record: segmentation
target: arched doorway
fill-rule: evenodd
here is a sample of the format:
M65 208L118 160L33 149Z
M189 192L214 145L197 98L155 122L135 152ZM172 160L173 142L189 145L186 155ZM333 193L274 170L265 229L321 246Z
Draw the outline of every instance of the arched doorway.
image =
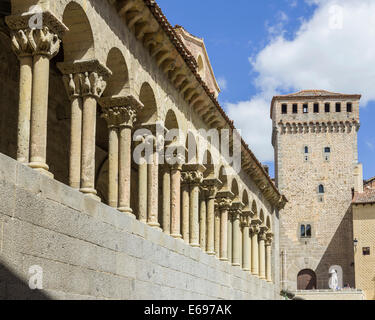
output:
M306 269L299 272L297 278L297 289L300 290L313 290L317 288L317 278L315 272L309 269Z

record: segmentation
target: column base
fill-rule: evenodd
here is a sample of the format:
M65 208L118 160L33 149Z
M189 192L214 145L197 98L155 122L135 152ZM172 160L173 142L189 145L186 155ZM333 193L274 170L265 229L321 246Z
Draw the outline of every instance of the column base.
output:
M246 272L250 272L250 269L246 268L241 269Z
M182 235L178 234L171 234L171 238L172 237L176 239L182 239Z
M133 211L131 208L127 207L120 207L118 208L117 209L117 210L123 213L125 213L135 218L135 214L134 216Z
M97 196L97 193L95 189L89 188L80 188L82 189L78 190L86 196L96 201L101 202L101 198Z
M200 248L200 244L192 243L190 243L190 246L196 248Z
M160 224L159 223L153 222L148 222L147 224L151 227L156 229L160 229L161 231Z
M50 172L49 171L49 166L45 164L37 162L32 162L28 164L29 167L52 179L54 178L54 175Z
M220 261L227 262L229 261L228 258L219 258Z
M268 283L273 283L273 281L271 280L267 280Z
M211 256L215 256L216 254L217 253L212 251L210 252L206 252L207 255Z
M241 267L241 264L237 263L232 263L232 266L237 267Z
M266 280L266 277L264 276L260 276L258 277L262 280Z
M255 276L259 277L259 274L257 272L251 271L251 273L254 277Z

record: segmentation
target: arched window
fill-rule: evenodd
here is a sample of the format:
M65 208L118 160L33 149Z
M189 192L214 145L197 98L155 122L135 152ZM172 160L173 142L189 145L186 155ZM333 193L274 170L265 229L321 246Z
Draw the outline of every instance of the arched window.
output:
M305 269L305 270L300 271L297 276L297 289L300 290L313 290L317 288L317 278L315 272L309 269Z
M306 224L302 224L300 228L300 237L303 238L311 238L312 236L312 228L310 224L304 225Z
M319 194L324 194L325 192L324 186L322 185L323 184L319 185Z
M300 235L302 239L303 238L306 237L306 229L305 225L301 225Z
M309 152L309 148L310 147L306 146L304 147L305 153L306 154L310 153Z
M312 234L312 229L310 224L306 225L306 236L307 238L311 238Z

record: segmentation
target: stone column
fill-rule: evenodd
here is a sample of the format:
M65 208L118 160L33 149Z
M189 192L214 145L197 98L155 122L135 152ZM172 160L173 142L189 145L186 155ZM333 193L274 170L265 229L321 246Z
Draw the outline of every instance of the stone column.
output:
M266 238L266 234L263 226L261 228L260 232L258 236L259 246L259 275L260 279L266 279L266 268L265 270L266 264L265 244Z
M250 228L251 236L251 246L252 244L251 253L251 270L252 274L258 276L259 274L259 259L258 240L258 235L260 231L260 229L257 223L252 222L251 229Z
M145 158L141 158L140 161L138 168L138 211L139 209L138 215L138 219L142 222L147 223L147 197L148 185L147 172L148 174L147 165L147 161Z
M215 255L215 200L218 188L221 184L220 180L216 179L206 179L203 181L203 185L207 190L207 211L206 234L206 251L208 255Z
M200 199L199 220L199 231L200 239L199 239L201 251L206 251L207 243L207 203L206 199L207 191L206 189L202 188L200 192Z
M181 173L182 167L179 163L172 166L171 173L171 236L177 239L182 239L181 230Z
M133 211L130 207L131 183L131 162L132 156L131 152L132 148L132 129L136 119L136 114L142 107L141 103L131 96L124 96L120 97L106 97L99 100L102 107L102 117L106 119L109 127L109 193L108 197L111 205L120 211L129 214L134 218Z
M221 217L220 230L220 260L223 261L228 261L228 212L231 205L231 199L229 198L220 198L219 201L220 219Z
M214 234L214 248L215 254L217 258L220 258L220 244L221 224L221 219L219 207L219 205L216 201L215 205L215 209Z
M165 233L169 235L171 234L171 170L169 165L165 164L163 168L162 185L162 192L163 198L162 209L163 231Z
M63 35L69 29L62 23L50 12L41 12L43 25L40 29L29 29L29 21L33 14L31 13L6 17L6 22L12 31L12 42L13 48L20 60L20 80L18 129L17 158L20 162L28 163L30 167L52 178L53 177L46 162L47 134L48 108L49 78L49 70L50 60L58 53Z
M270 232L268 232L266 236L267 238L265 243L266 249L266 278L267 282L272 282L272 246L273 234Z
M251 271L251 256L250 258L251 250L250 227L250 219L249 215L244 212L242 214L241 221L243 230L242 235L242 267L244 271Z
M199 240L199 191L200 185L203 180L203 176L202 172L198 171L191 171L190 174L191 178L190 185L190 245L193 247L200 247Z
M188 173L186 172L182 172L182 237L185 243L189 244L190 239L189 234L189 224L190 192L190 177Z
M241 266L241 254L240 247L242 239L241 238L240 222L241 214L241 207L242 207L241 203L236 202L232 204L231 212L232 220L232 225L233 229L232 234L232 265L235 266Z
M228 261L231 265L233 261L233 220L231 211L228 212L228 213L227 238L227 249Z
M32 50L28 38L29 31L25 30L19 30L12 33L12 47L19 60L20 64L19 100L18 117L18 126L17 149L17 161L25 164L29 164L30 134L31 104L32 90L32 76L33 63Z

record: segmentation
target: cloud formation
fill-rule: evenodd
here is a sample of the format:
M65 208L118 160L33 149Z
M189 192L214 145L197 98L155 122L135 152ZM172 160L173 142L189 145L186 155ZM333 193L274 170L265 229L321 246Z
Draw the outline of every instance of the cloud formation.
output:
M364 107L370 101L375 100L375 41L375 0L342 0L338 2L334 0L306 0L310 3L318 6L310 20L303 22L295 36L292 40L285 39L283 31L270 40L269 44L254 57L250 58L251 66L257 75L254 81L259 93L249 101L226 104L228 112L238 128L241 129L244 138L261 161L273 161L273 149L270 143L271 139L272 124L269 118L269 109L272 96L276 94L293 92L305 89L321 89L346 93L358 93L363 95L361 102Z

